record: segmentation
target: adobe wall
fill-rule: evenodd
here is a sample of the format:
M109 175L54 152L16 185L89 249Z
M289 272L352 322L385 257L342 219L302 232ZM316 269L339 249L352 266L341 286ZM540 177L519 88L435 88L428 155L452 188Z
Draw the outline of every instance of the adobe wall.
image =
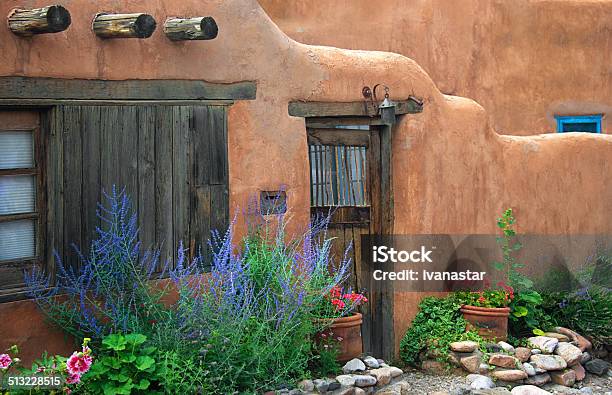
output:
M415 61L401 55L382 52L355 51L301 44L284 35L254 0L108 0L103 3L83 0L65 1L72 14L73 24L66 32L24 39L13 36L4 25L0 26L0 74L72 78L120 79L198 79L214 82L257 81L257 100L236 103L229 112L230 193L232 207L245 207L249 197L261 190L275 190L281 185L287 186L289 212L295 224L306 224L309 214L309 178L306 134L303 119L288 116L287 103L293 100L330 101L361 101L361 86L385 83L390 86L392 99L399 100L413 94L424 99L424 113L403 117L393 136L393 173L395 208L395 232L489 233L495 231L494 219L505 207L515 207L523 232L562 233L568 232L612 233L612 172L609 167L612 156L612 135L573 134L520 137L501 136L495 133L483 108L472 100L442 94L428 75ZM99 11L151 13L161 24L169 16L212 15L220 26L219 38L208 42L169 42L159 30L147 40L99 40L90 29L91 18ZM58 337L45 337L29 301L0 305L0 350L18 342L32 353L55 346ZM398 294L395 305L396 337L404 332L420 294ZM43 0L10 0L0 3L0 15L5 15L15 6L44 6ZM459 55L455 62L465 61Z
M443 93L473 98L487 110L494 129L507 134L528 135L555 131L554 114L608 113L603 129L605 133L612 133L612 72L609 67L612 62L612 1L608 0L516 0L470 0L458 2L454 0L387 0L383 1L357 0L322 1L318 0L259 0L260 4L285 33L299 42L353 49L380 50L398 53L413 59L425 69Z

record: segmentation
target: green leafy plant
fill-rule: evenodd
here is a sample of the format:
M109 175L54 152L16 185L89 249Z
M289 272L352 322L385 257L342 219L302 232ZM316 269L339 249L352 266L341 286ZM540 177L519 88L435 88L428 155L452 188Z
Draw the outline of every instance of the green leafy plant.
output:
M333 330L327 329L316 335L312 350L312 357L310 363L309 369L314 377L324 377L335 374L340 371L340 366L337 360L339 353L339 343L344 339L334 336Z
M400 343L400 358L409 365L417 365L420 360L419 354L427 350L431 355L436 355L438 360L447 362L450 342L465 340L483 341L481 337L474 331L466 331L466 322L460 312L461 302L452 295L445 298L428 297L422 300L419 306L419 311Z
M517 337L532 333L543 333L542 328L550 325L550 319L541 308L542 298L538 292L532 289L534 282L518 270L526 266L518 261L515 256L524 247L516 238L515 226L516 222L512 209L508 208L497 220L497 226L502 230L502 236L496 239L502 251L503 260L492 263L495 269L503 272L505 280L497 284L515 294L508 305L511 309L510 322L510 332Z
M146 346L147 336L140 334L111 334L103 338L99 357L88 372L83 377L84 390L89 393L109 395L120 394L127 394L162 393L159 384L161 373L160 369L154 357L157 350L155 346Z

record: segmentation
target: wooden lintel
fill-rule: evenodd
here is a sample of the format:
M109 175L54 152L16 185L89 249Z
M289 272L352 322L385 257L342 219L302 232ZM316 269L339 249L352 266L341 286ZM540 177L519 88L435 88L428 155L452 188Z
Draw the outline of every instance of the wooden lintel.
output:
M46 7L34 9L16 9L12 10L8 17L8 22L9 28L15 35L24 36L32 36L36 34L55 33L66 30L71 25L71 16L67 9L60 5L52 5Z
M147 38L152 35L156 28L156 21L151 15L142 13L122 14L112 14L100 13L95 16L92 26L93 30L98 37L103 38Z
M216 21L211 17L195 17L191 18L168 18L164 24L164 33L171 41L196 40L211 40L217 37L218 33L218 27Z
M11 99L82 100L137 100L148 101L181 100L251 100L256 98L256 86L255 82L248 81L232 83L213 83L196 80L126 80L120 81L77 79L63 79L9 76L11 77L0 77L0 99Z
M364 101L356 102L289 102L289 114L293 116L302 117L320 117L361 116L374 117L378 116L378 106ZM404 101L396 101L396 115L418 113L422 112L422 105L414 100L406 100Z
M367 147L369 146L370 132L366 130L334 129L307 129L308 135L308 143L316 145L356 146L362 146Z

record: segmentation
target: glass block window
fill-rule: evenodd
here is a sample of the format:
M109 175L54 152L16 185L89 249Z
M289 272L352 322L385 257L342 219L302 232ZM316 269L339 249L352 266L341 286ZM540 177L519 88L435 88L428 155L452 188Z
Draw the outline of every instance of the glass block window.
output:
M37 256L37 228L39 216L39 210L37 206L37 189L40 173L36 161L36 130L0 130L0 263L34 260Z
M556 116L557 126L557 131L561 133L568 132L579 132L598 133L602 133L602 128L601 123L602 119L602 115L584 115L582 116Z

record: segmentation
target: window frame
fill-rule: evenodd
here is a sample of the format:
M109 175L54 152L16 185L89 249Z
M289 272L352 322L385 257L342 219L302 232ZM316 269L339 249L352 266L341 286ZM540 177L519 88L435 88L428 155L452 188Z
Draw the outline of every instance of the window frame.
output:
M38 111L38 121L35 127L14 127L0 128L0 133L15 132L32 132L33 160L33 167L12 169L0 169L0 177L9 176L35 176L35 211L26 213L0 215L0 223L13 222L23 220L33 220L35 225L34 241L35 245L35 255L31 258L8 260L4 260L0 261L0 265L26 269L36 265L45 269L45 247L44 243L46 231L46 188L44 176L45 154L45 144L41 131L42 113ZM21 286L0 288L0 299L13 298L24 291L24 285Z
M596 132L582 132L585 133L602 133L602 114L594 114L590 115L580 115L566 116L554 115L557 123L557 133L569 133L563 130L565 124L572 123L596 123Z

